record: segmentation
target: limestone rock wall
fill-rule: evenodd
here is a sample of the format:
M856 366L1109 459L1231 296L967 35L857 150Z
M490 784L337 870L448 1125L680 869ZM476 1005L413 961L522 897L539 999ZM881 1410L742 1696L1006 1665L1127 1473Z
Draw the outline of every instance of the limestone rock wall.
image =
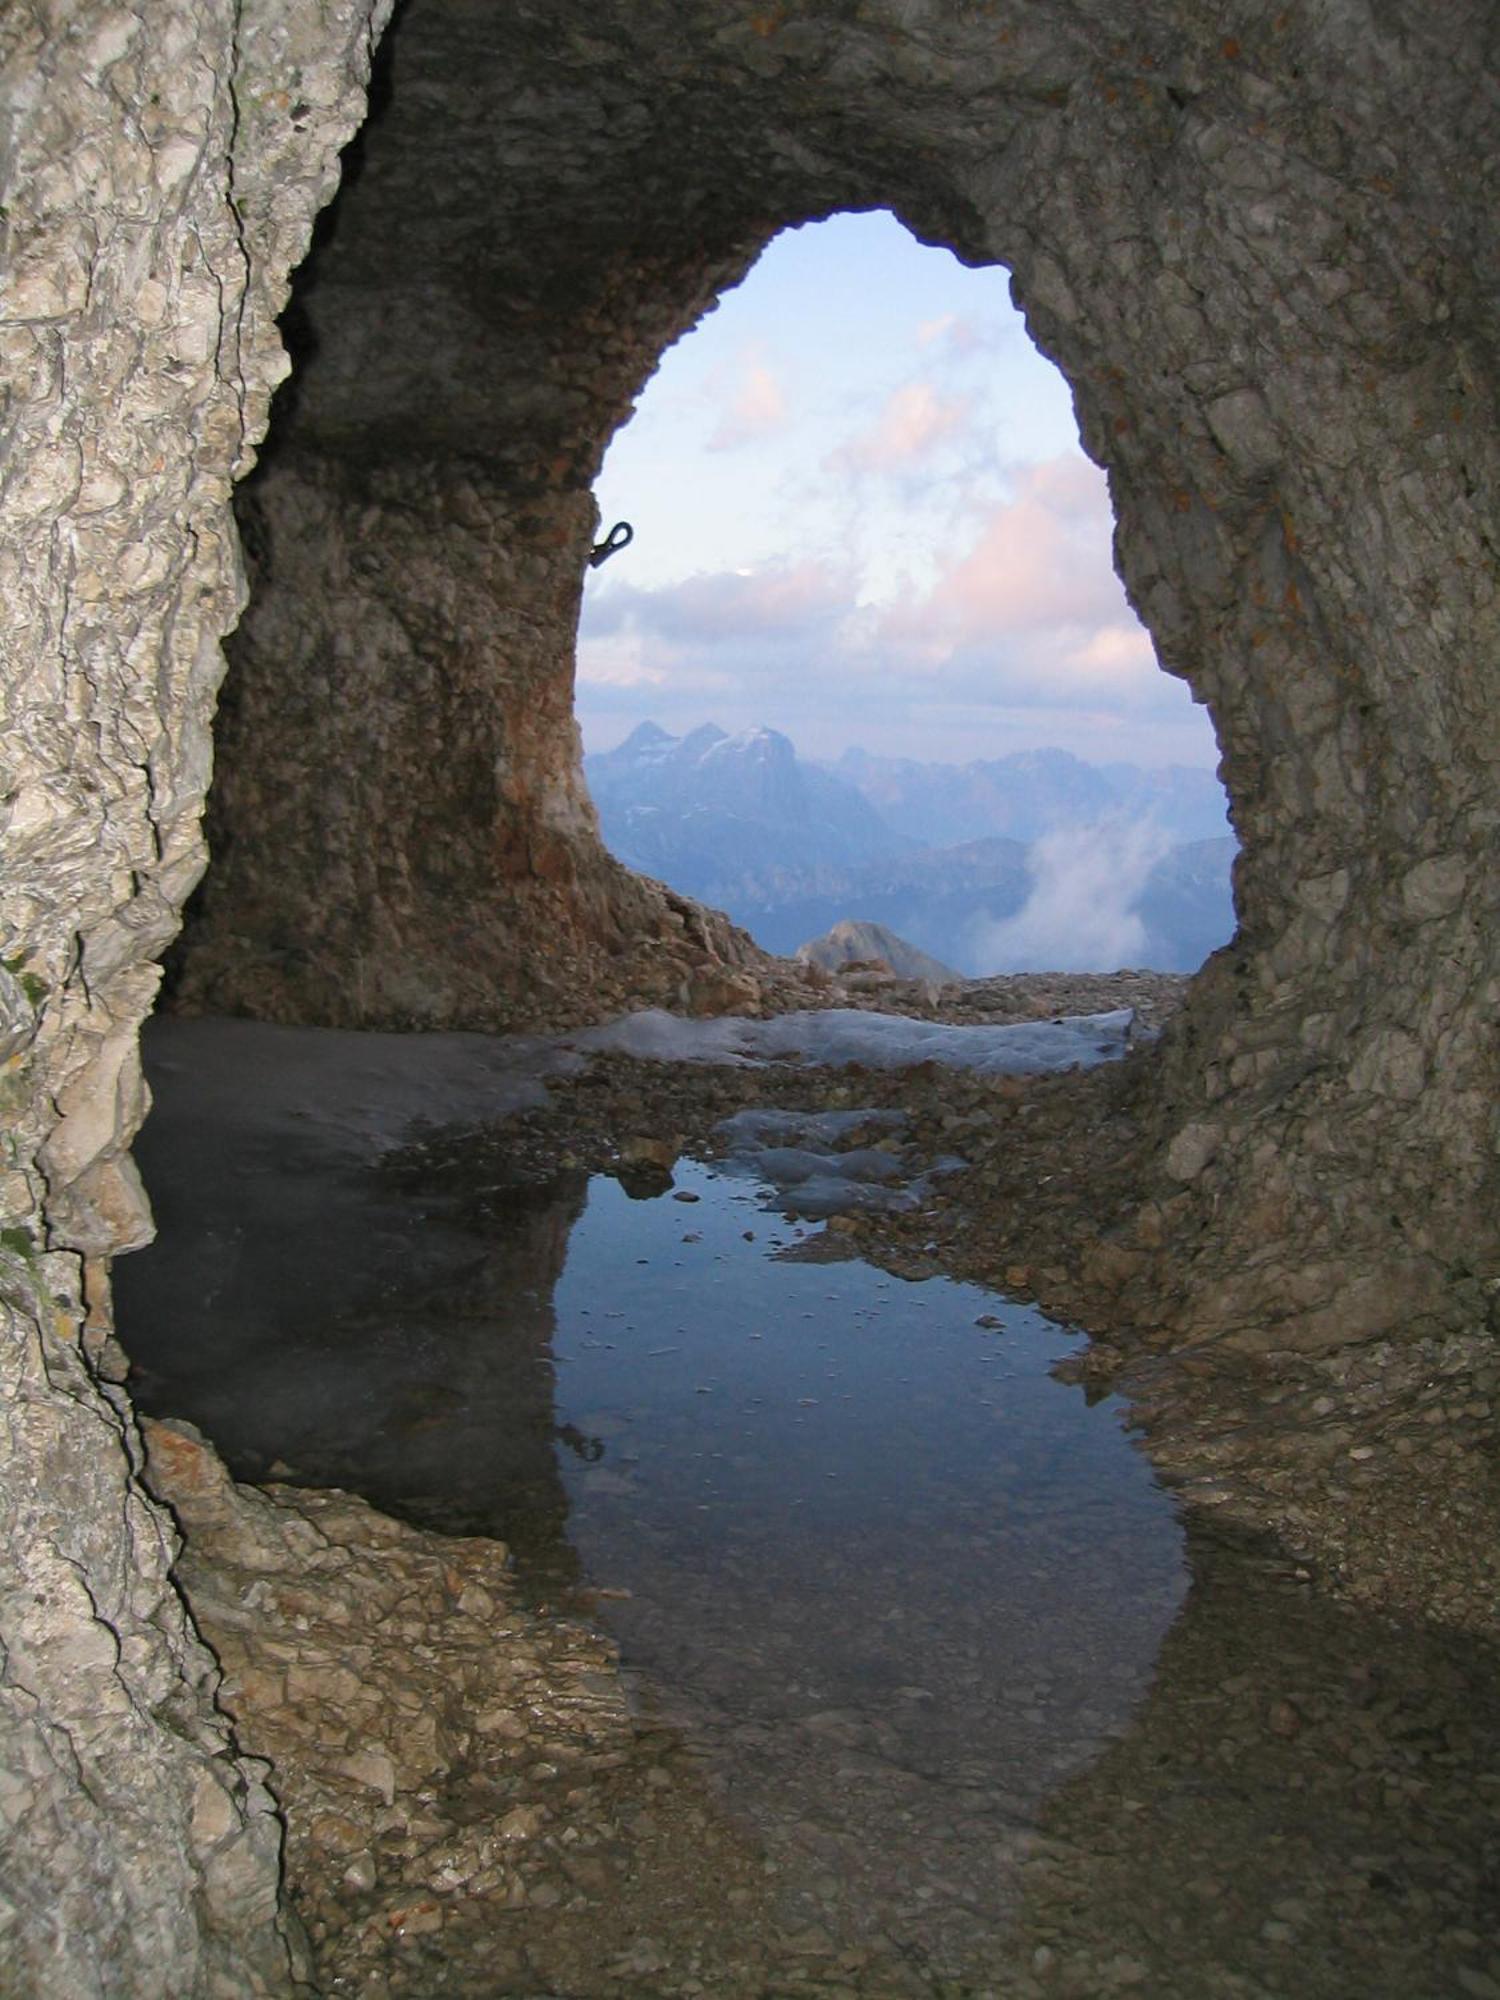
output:
M1112 477L1121 571L1168 664L1213 708L1241 840L1239 938L1202 979L1165 1059L1143 1138L1143 1215L1119 1242L1176 1335L1308 1348L1420 1325L1482 1323L1500 1279L1494 1192L1496 572L1494 108L1476 84L1498 30L1478 0L1431 15L1412 2L1312 10L1018 1L979 10L887 0L739 16L703 3L492 13L444 0L411 0L394 35L359 163L297 297L300 367L276 423L276 460L243 506L258 579L225 699L210 878L181 976L184 1003L345 1022L493 1025L662 990L663 920L602 856L580 784L569 706L573 626L591 524L585 492L605 442L662 350L780 224L881 203L971 260L1007 263L1037 338L1072 382L1085 441Z
M176 1537L141 1487L134 1420L109 1376L107 1256L148 1238L151 1223L127 1149L144 1108L135 1034L157 991L157 960L204 861L199 825L223 635L242 593L229 486L250 461L283 360L273 320L362 108L371 41L389 8L378 0L293 5L163 0L146 11L95 0L17 0L0 14L0 359L6 387L0 513L4 880L0 880L0 1080L5 1124L0 1264L0 1989L62 1997L283 1992L293 1979L293 1941L276 1914L280 1830L259 1767L240 1757L214 1701L216 1674L168 1574Z
M1265 1349L1329 1346L1379 1333L1495 1323L1496 877L1496 568L1487 514L1500 474L1494 418L1497 242L1481 188L1493 182L1492 110L1472 66L1495 56L1496 24L1479 9L1443 17L1390 7L1226 19L1198 43L1135 51L1134 75L1099 80L1087 113L1037 136L1025 173L1033 194L1015 267L1035 331L1070 373L1088 446L1111 470L1122 572L1167 664L1211 704L1244 855L1237 876L1240 936L1198 983L1160 1079L1158 1194L1136 1244L1160 1246L1180 1332ZM1420 132L1397 109L1414 91L1430 109ZM1472 169L1476 202L1453 197Z
M692 187L648 161L661 109L624 103L602 46L578 72L550 16L529 22L461 6L406 12L382 55L373 117L354 148L349 182L300 281L289 325L298 365L276 410L268 459L239 500L253 594L231 646L208 831L214 858L175 977L182 1006L351 1025L559 1026L646 999L684 1006L717 984L744 1000L757 989L732 975L766 963L744 935L625 873L605 855L583 785L572 697L575 624L596 523L589 490L605 445L658 356L748 265L771 225L740 188ZM516 66L524 54L541 67L523 87Z
M216 725L220 759L209 823L215 866L204 886L177 999L202 1010L335 1025L560 1027L649 1002L694 1011L715 998L754 1005L770 968L763 954L726 920L628 872L604 853L583 783L572 703L572 642L593 514L586 494L543 495L518 505L478 464L415 459L364 467L327 454L279 453L244 490L239 512L256 587L232 646L233 666Z

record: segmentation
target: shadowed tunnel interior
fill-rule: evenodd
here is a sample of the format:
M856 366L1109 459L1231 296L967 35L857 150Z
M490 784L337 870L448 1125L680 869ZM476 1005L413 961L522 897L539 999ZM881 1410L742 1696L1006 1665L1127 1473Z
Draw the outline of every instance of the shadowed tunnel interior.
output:
M297 367L239 508L254 594L230 651L208 828L215 859L182 955L178 997L189 1008L372 1027L556 1023L632 998L683 1004L704 951L747 971L748 944L624 872L603 853L579 772L571 663L599 457L659 356L786 223L878 204L968 261L1005 263L1038 343L1069 378L1086 447L1110 472L1121 574L1165 661L1213 709L1239 838L1240 936L1204 972L1142 1108L1142 1212L1115 1247L1122 1283L1146 1271L1157 1317L1253 1347L1324 1347L1385 1331L1472 1320L1493 1270L1484 906L1494 893L1483 782L1495 727L1479 696L1479 635L1495 609L1479 492L1492 444L1467 419L1485 358L1469 306L1485 276L1434 176L1412 164L1392 194L1361 46L1288 13L1242 43L1148 13L1123 43L1083 10L996 27L988 12L885 20L837 7L724 21L717 9L520 13L410 0L384 44L373 109L288 318ZM1285 145L1318 99L1317 144Z

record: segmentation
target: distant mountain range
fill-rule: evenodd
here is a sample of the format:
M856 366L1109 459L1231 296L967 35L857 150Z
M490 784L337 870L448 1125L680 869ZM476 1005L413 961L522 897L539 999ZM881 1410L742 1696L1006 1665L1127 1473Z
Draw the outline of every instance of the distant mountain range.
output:
M646 722L614 750L586 757L585 770L609 849L629 865L729 914L770 950L787 955L843 920L881 925L967 975L1012 970L1112 970L1123 964L1191 971L1234 931L1230 872L1236 845L1227 825L1223 794L1213 774L1184 767L1094 766L1058 749L959 766L847 753L833 766L802 760L787 737L766 727L731 735L709 724L680 738Z
M731 902L781 897L782 889L803 885L822 868L841 872L879 855L893 854L918 844L893 832L879 812L848 782L798 758L788 738L766 727L732 736L710 724L677 739L647 721L614 751L585 759L587 777L610 848L633 866L717 907L729 909Z
M1028 843L1058 831L1111 818L1129 821L1148 819L1173 843L1222 838L1228 833L1225 795L1216 776L1206 769L1182 766L1148 769L1124 763L1096 766L1054 747L959 766L874 756L854 747L827 769L859 791L892 830L927 846L947 846L998 835Z

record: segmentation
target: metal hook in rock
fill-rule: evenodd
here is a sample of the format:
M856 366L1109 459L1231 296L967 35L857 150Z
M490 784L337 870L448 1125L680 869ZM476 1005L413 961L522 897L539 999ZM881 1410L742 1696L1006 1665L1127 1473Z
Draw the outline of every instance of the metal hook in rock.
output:
M596 568L602 565L610 556L629 545L633 538L633 529L630 523L620 520L609 531L604 540L593 546L588 557L588 567Z

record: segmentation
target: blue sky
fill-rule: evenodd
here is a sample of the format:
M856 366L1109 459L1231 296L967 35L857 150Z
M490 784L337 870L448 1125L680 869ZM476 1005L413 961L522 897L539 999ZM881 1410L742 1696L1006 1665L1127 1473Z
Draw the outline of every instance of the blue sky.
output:
M589 749L609 748L646 716L679 733L710 719L731 730L766 722L785 731L805 754L830 758L854 743L876 752L958 761L1055 744L1095 761L1214 764L1213 729L1182 684L1163 674L1112 570L1110 508L1103 475L1081 453L1066 384L1030 343L1001 268L968 271L947 252L923 247L887 214L841 216L778 236L741 285L669 352L610 449L597 489L604 526L628 518L636 540L588 578L579 647L578 714Z

